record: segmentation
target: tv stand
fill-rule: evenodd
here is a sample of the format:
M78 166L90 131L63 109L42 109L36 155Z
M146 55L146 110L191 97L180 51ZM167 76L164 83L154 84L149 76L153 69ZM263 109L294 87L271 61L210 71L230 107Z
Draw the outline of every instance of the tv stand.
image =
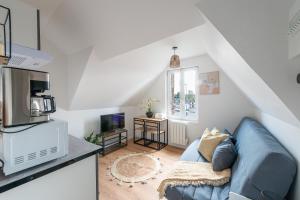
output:
M117 129L113 131L100 133L100 134L102 137L102 139L99 145L100 145L101 149L101 152L103 156L107 153L111 152L120 148L127 146L128 142L128 130L126 129Z

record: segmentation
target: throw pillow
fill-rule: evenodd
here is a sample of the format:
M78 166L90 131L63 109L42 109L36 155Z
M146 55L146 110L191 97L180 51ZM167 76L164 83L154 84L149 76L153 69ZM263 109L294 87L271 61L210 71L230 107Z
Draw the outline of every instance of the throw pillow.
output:
M199 148L198 149L201 154L207 161L211 162L213 153L218 144L219 144L228 137L228 134L225 134L217 132L212 132L208 130L210 129L205 129L205 130L200 140Z
M224 133L229 135L229 137L235 146L236 142L236 139L232 133L226 129L224 129Z
M212 158L212 162L213 170L216 171L221 171L223 170L231 167L235 161L237 154L235 147L231 139L229 138L227 138L217 146L213 154Z
M219 128L218 130L215 126L210 132L211 132L211 134L215 135L220 133Z

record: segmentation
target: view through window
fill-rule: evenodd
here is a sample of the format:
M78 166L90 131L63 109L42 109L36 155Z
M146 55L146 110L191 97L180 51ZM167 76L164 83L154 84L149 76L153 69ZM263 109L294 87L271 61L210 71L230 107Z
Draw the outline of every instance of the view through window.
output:
M197 120L198 116L198 107L197 100L198 96L197 86L196 88L198 73L198 67L189 67L191 68L186 68L170 70L168 72L168 79L167 83L168 93L167 100L168 98L168 116L178 119L189 120Z

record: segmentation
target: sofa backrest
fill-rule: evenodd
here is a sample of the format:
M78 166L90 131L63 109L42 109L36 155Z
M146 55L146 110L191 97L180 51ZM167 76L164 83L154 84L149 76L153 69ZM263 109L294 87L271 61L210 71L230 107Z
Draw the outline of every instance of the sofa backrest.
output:
M294 159L272 134L258 122L250 118L244 118L234 132L234 137L237 139L236 146L238 153L238 157L232 168L231 191L252 199L282 199L286 196L295 176L297 167Z

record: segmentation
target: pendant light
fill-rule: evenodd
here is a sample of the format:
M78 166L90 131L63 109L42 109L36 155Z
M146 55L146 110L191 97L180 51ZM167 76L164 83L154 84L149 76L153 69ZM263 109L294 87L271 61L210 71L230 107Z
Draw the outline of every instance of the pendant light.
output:
M178 48L179 47L174 46L176 47L172 47L172 48L174 52L174 53L171 58L170 61L170 67L173 68L179 68L180 66L180 60L179 56L175 54L175 53Z

